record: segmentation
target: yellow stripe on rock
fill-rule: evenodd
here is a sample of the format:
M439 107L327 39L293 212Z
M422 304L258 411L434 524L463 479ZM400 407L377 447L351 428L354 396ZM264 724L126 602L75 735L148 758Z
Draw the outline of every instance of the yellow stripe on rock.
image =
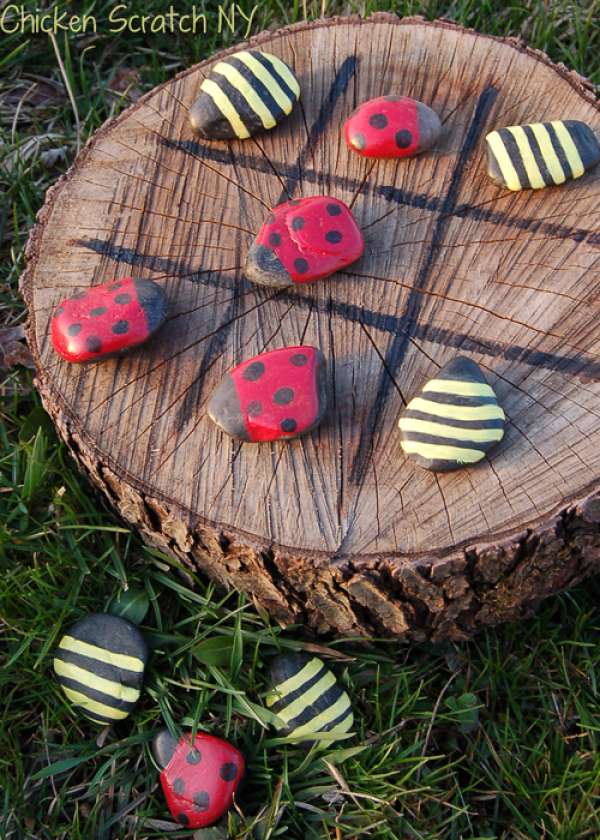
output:
M551 123L556 133L560 143L565 153L573 174L573 178L579 178L584 174L585 170L584 166L576 146L568 130L562 121L552 121Z
M447 445L426 443L403 440L401 443L402 449L408 454L416 454L428 459L432 460L455 461L459 463L475 463L483 458L485 454L483 451Z
M139 689L123 685L121 683L98 676L87 670L71 663L55 658L54 661L54 669L57 675L73 680L85 686L112 696L116 699L131 702L136 702L140 695Z
M555 185L560 185L566 181L566 177L548 131L546 127L543 123L533 123L530 127L538 143L543 159Z
M516 170L511 160L510 156L498 131L494 131L487 135L486 140L497 162L505 182L507 188L513 191L518 191L523 188Z
M219 110L225 117L230 124L234 132L239 139L246 139L251 135L237 111L227 96L213 80L209 79L205 79L201 86L201 90L209 95Z
M279 85L277 81L271 73L252 55L246 51L242 51L235 54L235 58L243 62L253 73L267 88L277 103L282 109L286 115L290 113L293 107L293 103Z
M543 178L523 126L512 126L507 128L514 138L517 144L522 162L525 168L530 184L531 188L538 189L545 187L546 183Z
M505 433L502 428L474 429L468 429L456 427L440 423L432 422L409 417L400 417L398 424L402 431L414 432L463 441L484 442L500 441Z
M274 67L277 73L282 77L284 81L296 96L299 97L300 91L300 86L295 76L287 65L283 61L273 54L262 52L262 54Z
M426 413L436 417L459 420L470 421L476 421L496 419L505 419L504 410L497 404L489 404L478 406L462 406L451 404L436 402L419 397L416 397L408 404L407 409Z
M276 120L266 105L246 78L233 66L226 62L220 62L213 68L213 72L224 76L244 98L252 111L258 115L265 129L270 129L276 125Z
M110 665L139 673L144 672L144 665L143 661L136 657L111 651L83 641L71 636L65 635L59 643L59 648L64 649L91 658L99 660Z
M114 720L118 720L126 718L130 712L124 710L120 710L92 699L80 692L63 685L62 688L68 698L75 704L90 712L92 715L95 713Z
M311 720L295 728L289 735L294 737L307 734L320 732L326 726L350 709L350 701L345 691L336 702ZM338 728L334 727L331 732L339 732Z
M292 702L277 713L278 717L287 724L305 710L309 706L315 703L325 692L336 684L335 678L332 672L327 672L320 680Z
M471 382L462 380L440 379L432 379L423 387L423 391L428 391L438 393L453 394L462 396L485 397L495 397L494 391L487 383Z
M317 658L312 658L307 664L296 673L281 683L275 686L267 698L266 703L269 707L289 694L302 686L316 675L322 669L323 663Z

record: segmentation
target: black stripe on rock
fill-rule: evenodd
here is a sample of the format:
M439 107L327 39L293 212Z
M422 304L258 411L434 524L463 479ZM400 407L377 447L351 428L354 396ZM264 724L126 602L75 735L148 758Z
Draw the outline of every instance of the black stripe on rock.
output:
M271 665L269 672L269 681L272 686L276 687L299 672L313 657L303 653L288 653L277 656Z
M121 683L126 686L134 688L139 688L143 682L143 672L137 672L115 666L107 662L94 658L60 648L54 651L54 657L70 664L76 665L101 677Z
M278 104L269 90L266 86L252 71L243 61L232 56L227 62L236 69L247 81L264 103L277 122L286 115L282 108Z
M336 703L344 691L336 682L332 687L318 697L315 701L311 703L298 715L287 723L286 730L290 731L302 725L307 724L317 716Z
M574 143L578 151L584 167L588 169L600 161L600 144L596 135L590 126L580 121L574 120L565 120L564 124Z
M471 396L456 394L451 394L440 392L424 390L417 396L439 404L476 407L484 405L497 405L498 402L495 396Z
M293 105L297 98L293 91L289 87L285 81L276 70L273 64L258 51L250 50L250 54L256 58L266 69L275 80L288 97Z
M95 613L85 617L71 628L66 635L118 654L123 654L141 659L144 665L147 661L149 652L145 638L139 629L129 621L110 614L100 613Z
M435 422L461 429L478 429L483 428L488 429L503 428L506 422L502 419L476 420L461 420L443 417L434 414L413 409L407 407L401 417L412 418L429 422Z
M554 181L548 169L544 158L537 139L530 125L524 125L523 129L526 135L532 152L541 174L544 184L548 186L554 184Z
M521 155L516 139L510 131L506 128L502 128L498 132L513 165L516 171L522 188L530 188L531 186Z
M549 122L544 124L549 134L553 147L558 158L564 174L567 179L573 177L573 173L565 152L556 133L554 126Z
M499 441L494 441L484 442L468 440L463 440L435 435L418 432L401 430L404 440L427 444L433 444L443 446L450 446L469 450L474 449L483 452L493 444Z
M119 720L94 712L92 713L90 710L79 704L73 704L73 708L79 711L83 716L100 724L113 725L119 722Z
M126 701L113 696L70 678L62 676L58 676L58 680L61 685L67 687L84 695L90 699L101 703L115 709L130 712L134 707L136 701Z
M218 74L214 74L213 80L230 101L233 107L248 130L252 134L264 127L259 116L250 106L239 90L224 77Z
M352 713L352 709L351 704L347 710L347 711L342 712L339 716L329 723L322 727L321 731L325 732L330 731L337 726L346 720Z
M323 664L320 670L316 673L314 677L306 681L297 689L285 695L285 697L277 701L274 705L270 707L270 710L277 714L282 710L288 706L323 678L329 669Z

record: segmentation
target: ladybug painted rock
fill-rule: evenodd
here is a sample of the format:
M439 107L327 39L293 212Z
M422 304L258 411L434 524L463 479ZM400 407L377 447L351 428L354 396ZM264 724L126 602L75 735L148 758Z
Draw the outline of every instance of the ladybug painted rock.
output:
M429 149L437 140L441 132L441 123L437 114L429 107L423 103L408 97L398 96L383 96L365 102L356 109L344 124L344 133L346 142L350 149L362 156L372 158L402 158L412 156Z
M295 346L271 351L252 358L235 367L223 380L212 396L208 405L208 412L213 421L232 437L248 442L271 441L296 437L308 433L320 423L326 410L327 396L325 377L325 362L321 351L309 346Z
M245 770L245 762L242 753L226 741L204 733L198 733L193 741L188 733L177 740L166 730L161 730L155 738L152 747L154 756L161 769L160 780L169 809L174 819L184 826L195 829L211 825L220 819L230 807Z
M129 351L148 340L164 322L166 317L166 297L162 288L151 280L138 280L128 277L92 287L61 302L54 312L51 324L51 337L55 351L68 361L76 363L94 362Z
M328 276L358 260L364 250L364 238L350 210L342 201L326 196L317 196L287 202L279 205L271 211L249 251L245 266L245 276L255 283L275 287L306 283Z

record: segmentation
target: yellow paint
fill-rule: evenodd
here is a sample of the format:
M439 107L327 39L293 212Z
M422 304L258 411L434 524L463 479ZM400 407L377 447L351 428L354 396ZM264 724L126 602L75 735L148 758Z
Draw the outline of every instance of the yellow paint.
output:
M226 95L216 83L210 79L205 79L201 86L201 90L205 91L212 99L217 107L229 122L234 132L239 139L244 139L249 138L250 134L234 106Z
M530 125L539 145L542 156L555 185L563 184L566 180L566 175L563 170L553 145L549 132L543 123L535 123Z
M437 393L452 394L463 396L480 397L496 397L493 389L486 383L469 382L460 380L438 379L432 379L424 386L423 391L428 391Z
M93 714L95 713L114 720L124 719L128 716L128 712L124 710L120 710L94 700L82 693L65 686L62 687L65 694L72 702Z
M302 668L298 672L274 687L272 694L270 694L266 701L268 706L272 705L276 702L302 686L316 675L320 671L323 666L322 660L314 657Z
M265 67L250 53L246 51L242 51L235 54L235 57L244 63L262 83L263 83L285 114L289 114L293 108L293 103L279 85L277 81Z
M138 673L142 673L144 669L144 663L140 659L136 657L114 652L85 642L65 634L58 647L60 648L92 658L96 659L119 668L123 668Z
M252 111L258 115L265 129L273 128L276 124L276 120L266 105L246 78L232 65L226 62L219 62L213 69L214 72L223 76L235 87L244 98Z
M573 174L573 178L579 178L584 174L585 170L584 166L576 146L568 130L562 121L552 121L551 124L554 128L571 168Z
M517 144L522 162L524 166L532 189L540 189L547 186L543 178L523 126L512 126L507 129L512 135Z
M288 723L304 711L306 707L316 702L322 694L335 685L335 678L332 672L327 672L319 681L287 706L277 713L280 718L286 723Z
M262 55L273 65L275 69L295 95L298 98L300 94L300 86L295 76L287 65L275 55L266 52L262 52Z
M417 454L425 458L433 460L433 459L453 461L461 463L474 463L482 459L485 453L479 450L451 446L426 443L422 443L417 441L402 441L401 444L403 450L408 454Z
M67 663L62 660L54 658L54 669L57 675L71 679L83 685L112 696L117 700L123 700L131 702L136 702L139 697L140 693L138 689L126 686L118 682L98 676L87 670L71 663Z
M401 417L398 424L402 431L409 431L455 439L455 440L479 442L487 442L498 441L502 439L504 432L503 428L479 429L471 429L459 428L440 423L432 422L409 417Z
M427 413L437 417L459 420L474 421L497 419L505 419L504 410L497 404L490 404L478 406L462 406L450 404L439 403L419 397L415 397L407 406L408 409Z
M316 733L320 731L328 724L340 716L350 708L350 701L345 691L336 702L310 721L295 728L289 735L294 736L306 735L312 733ZM353 718L352 714L348 717L352 718L347 728L345 723L339 730L336 726L330 731L334 732L347 731L352 724Z
M498 164L506 186L509 190L518 191L523 188L509 154L497 130L487 135L486 141L492 152Z

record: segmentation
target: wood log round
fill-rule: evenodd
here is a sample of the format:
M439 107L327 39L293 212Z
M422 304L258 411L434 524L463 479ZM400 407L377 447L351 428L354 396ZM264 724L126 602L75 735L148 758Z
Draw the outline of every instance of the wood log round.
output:
M480 625L523 616L543 597L577 582L600 568L600 302L600 171L559 188L513 194L494 186L486 176L484 136L492 127L559 118L581 119L598 128L600 112L587 82L517 42L484 36L451 24L377 14L369 19L341 18L306 23L258 36L249 42L283 58L295 70L302 87L301 105L277 129L243 142L198 142L186 119L202 80L224 52L165 83L97 131L69 172L50 190L29 243L22 287L30 311L29 336L43 401L75 457L128 521L150 542L226 585L249 593L281 623L304 623L314 631L390 635L411 639L466 638ZM308 437L282 444L242 445L225 437L206 415L206 400L231 366L264 350L299 342L320 346L328 362L330 408L322 426ZM509 419L505 439L479 466L442 475L421 470L401 453L397 420L405 401L458 352L476 360L492 383ZM339 275L305 287L277 290L254 286L242 277L244 257L269 208L286 197L332 194L350 204L367 240L364 258ZM56 357L48 339L50 313L59 300L92 284L131 274L163 283L170 302L169 320L151 344L129 356L89 366L73 366ZM442 117L444 133L434 150L410 160L370 162L346 150L341 124L361 101L387 93L404 93L430 104Z

